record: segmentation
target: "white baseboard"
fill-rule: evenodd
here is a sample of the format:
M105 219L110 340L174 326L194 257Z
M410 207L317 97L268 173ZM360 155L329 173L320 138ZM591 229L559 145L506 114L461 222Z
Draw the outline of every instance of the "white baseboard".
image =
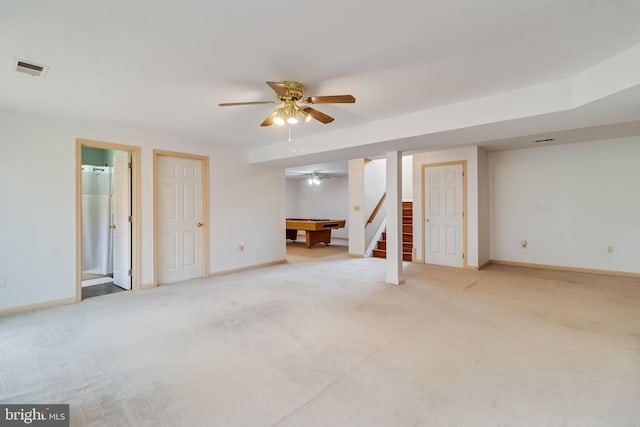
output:
M550 270L583 273L615 276L636 278L640 278L640 273L593 269L574 267L565 266L530 263L500 260L490 260L491 264L511 266L520 267L541 269Z
M61 299L48 301L38 303L15 307L0 309L0 316L15 314L23 312L31 311L63 305L77 302L75 297Z

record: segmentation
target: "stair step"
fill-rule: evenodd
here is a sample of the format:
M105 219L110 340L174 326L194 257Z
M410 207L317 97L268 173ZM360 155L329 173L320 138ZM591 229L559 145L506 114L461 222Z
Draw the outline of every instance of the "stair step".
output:
M386 258L386 251L377 249L374 249L372 255L373 257L382 258Z
M403 236L403 243L412 243L413 241L413 234L411 233L403 233L402 238ZM386 241L386 232L383 232L379 240Z
M413 241L413 203L410 201L404 201L402 204L402 230L403 260L406 261L412 261ZM385 230L381 236L377 243L372 255L379 258L386 258L387 234Z
M386 259L386 251L384 250L374 249L372 255L373 257L382 258ZM405 261L411 262L412 260L412 253L408 252L403 252L402 258L404 262Z
M410 253L412 253L413 247L412 242L403 242L403 252ZM387 244L386 240L379 240L377 243L377 247L374 249L385 250L385 252L387 248Z

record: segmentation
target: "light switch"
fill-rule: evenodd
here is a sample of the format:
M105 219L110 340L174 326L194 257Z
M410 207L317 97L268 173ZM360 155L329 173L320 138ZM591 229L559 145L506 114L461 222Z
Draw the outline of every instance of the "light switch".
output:
M359 212L360 210L360 205L354 205L354 210L355 212Z

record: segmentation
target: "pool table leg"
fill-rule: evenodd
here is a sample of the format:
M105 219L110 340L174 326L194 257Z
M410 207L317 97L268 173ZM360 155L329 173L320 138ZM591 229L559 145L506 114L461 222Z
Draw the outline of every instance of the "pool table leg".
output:
M331 241L331 229L327 229L325 230L318 230L316 231L306 230L305 234L306 236L306 246L309 247L319 243L324 243L329 245Z
M299 231L292 229L286 229L286 239L294 241L296 241L297 237L297 232Z

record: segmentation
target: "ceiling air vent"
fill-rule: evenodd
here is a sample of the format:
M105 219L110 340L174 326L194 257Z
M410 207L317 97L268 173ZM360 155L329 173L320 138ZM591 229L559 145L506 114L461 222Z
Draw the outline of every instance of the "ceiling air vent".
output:
M18 72L22 73L27 74L34 77L44 77L48 71L48 67L43 65L37 64L30 61L23 60L14 58L13 63L13 69Z

